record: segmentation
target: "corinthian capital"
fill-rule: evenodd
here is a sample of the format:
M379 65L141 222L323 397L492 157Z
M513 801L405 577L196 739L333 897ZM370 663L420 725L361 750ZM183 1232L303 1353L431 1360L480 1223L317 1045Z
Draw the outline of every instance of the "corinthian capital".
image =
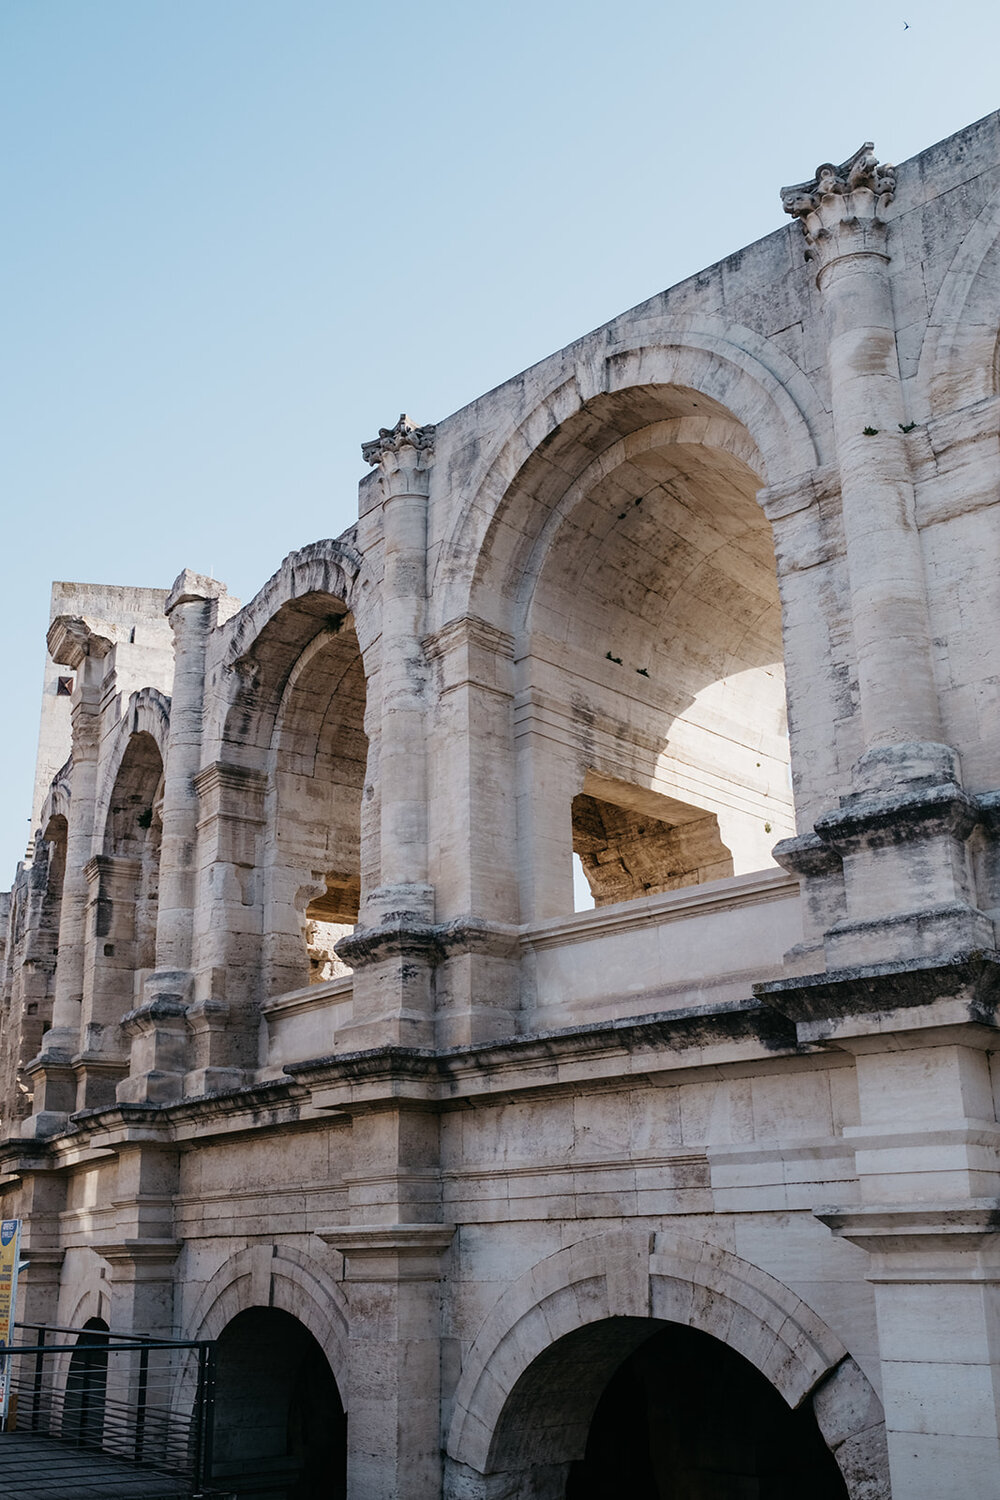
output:
M822 163L813 178L805 182L782 188L780 194L785 212L800 220L807 240L811 246L829 236L834 226L855 220L876 220L880 209L892 201L895 187L895 168L889 164L879 164L871 142L866 142L843 164Z
M378 438L362 444L362 457L369 465L377 465L391 455L400 455L403 449L408 448L428 459L433 456L435 428L434 424L419 426L407 414L401 414L394 428L380 428Z

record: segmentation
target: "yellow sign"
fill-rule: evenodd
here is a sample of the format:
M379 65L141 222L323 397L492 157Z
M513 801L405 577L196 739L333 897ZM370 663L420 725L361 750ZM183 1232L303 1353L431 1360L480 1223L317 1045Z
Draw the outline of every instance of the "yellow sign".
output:
M19 1257L21 1221L17 1219L0 1221L0 1350L4 1350L11 1344L14 1324ZM0 1418L6 1428L10 1393L10 1360L4 1355L0 1355Z

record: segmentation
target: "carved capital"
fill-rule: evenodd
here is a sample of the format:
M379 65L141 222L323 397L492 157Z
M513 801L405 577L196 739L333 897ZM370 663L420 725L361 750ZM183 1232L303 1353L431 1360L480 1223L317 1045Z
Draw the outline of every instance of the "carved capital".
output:
M408 415L402 414L394 428L381 428L377 439L362 444L362 455L366 463L379 467L385 498L406 494L426 495L429 487L429 466L434 454L435 425L418 426Z
M813 178L805 182L782 188L780 192L785 212L805 220L811 212L815 211L826 197L849 195L857 189L866 189L886 203L891 201L895 187L895 169L890 163L879 164L872 142L866 142L847 161L838 166L831 163L820 163Z
M378 438L362 444L362 455L365 462L371 465L381 464L390 454L398 454L405 447L423 455L426 460L433 456L435 429L434 424L419 426L404 412L393 428L380 428Z
M785 212L799 219L809 247L807 259L816 259L818 249L827 251L840 226L864 228L878 223L880 211L892 201L895 188L895 169L890 163L880 164L874 154L873 143L867 141L843 164L822 163L809 181L782 188L780 194Z

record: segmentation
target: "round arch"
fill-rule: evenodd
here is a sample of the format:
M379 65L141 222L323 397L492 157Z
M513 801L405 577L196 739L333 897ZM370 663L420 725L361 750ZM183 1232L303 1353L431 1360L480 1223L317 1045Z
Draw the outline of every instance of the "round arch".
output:
M314 1259L291 1246L262 1245L246 1247L224 1263L209 1280L184 1324L191 1338L215 1340L238 1313L260 1306L272 1306L293 1316L313 1335L329 1361L346 1405L346 1383L348 1368L348 1312L346 1299L340 1287Z
M39 826L36 837L44 838L46 830L54 817L63 817L68 823L71 797L71 779L72 757L56 773L51 783L40 813Z
M889 1496L882 1406L865 1376L836 1336L804 1302L774 1277L721 1248L671 1232L627 1230L587 1238L539 1263L508 1289L485 1320L462 1366L446 1450L452 1466L452 1492L486 1500L510 1481L512 1473L530 1468L560 1474L570 1460L582 1457L591 1416L612 1372L660 1324L681 1324L712 1336L750 1362L793 1409L812 1398L820 1429L841 1470L851 1500ZM572 1338L586 1342L588 1358L575 1366L571 1390L546 1369L546 1355L557 1342ZM526 1460L522 1423L530 1410L542 1436ZM532 1380L532 1370L542 1371L541 1383Z
M96 1319L107 1321L110 1313L110 1301L108 1282L100 1278L100 1272L96 1266L87 1279L87 1284L77 1292L75 1303L66 1326L74 1328L82 1328L86 1323Z
M222 671L234 678L235 688L218 727L216 752L221 759L262 769L259 763L271 740L289 677L303 653L323 632L338 631L348 616L367 672L366 654L378 632L369 600L375 593L360 576L361 561L353 552L345 558L338 543L316 543L290 555L263 589L226 627L229 634L221 660Z
M530 409L500 435L465 484L467 499L438 565L435 586L443 607L442 620L465 612L491 617L487 596L503 591L513 549L531 528L537 496L528 497L516 480L537 453L544 457L558 430L570 441L557 460L563 481L572 481L603 446L652 421L693 414L694 407L742 425L760 457L760 483L775 486L826 462L830 422L809 380L778 348L750 330L711 318L637 326L631 338L602 349L597 359L581 359L569 375L560 363L552 380L540 389ZM628 401L627 392L638 393L625 417L629 427L602 424L611 405Z
M1000 260L1000 192L987 202L965 234L936 295L921 348L917 382L925 420L939 410L950 411L996 395L1000 386L1000 321L996 309L995 277L984 274L989 260Z
M106 826L116 785L126 756L135 735L145 734L155 743L162 764L166 759L170 709L170 698L152 687L146 687L130 695L127 707L113 733L110 748L105 760L95 805L95 828L103 830Z

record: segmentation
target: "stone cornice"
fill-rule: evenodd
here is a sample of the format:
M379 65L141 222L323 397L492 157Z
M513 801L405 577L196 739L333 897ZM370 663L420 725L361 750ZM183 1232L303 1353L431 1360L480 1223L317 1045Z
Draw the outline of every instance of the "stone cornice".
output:
M141 1239L137 1238L106 1245L94 1244L94 1251L112 1264L140 1266L168 1266L174 1262L182 1249L182 1241L175 1239L159 1238Z
M514 925L493 922L475 915L462 915L444 923L430 924L405 916L387 917L375 926L359 929L339 940L334 947L338 957L355 969L394 959L408 959L435 965L457 954L473 953L497 957L517 957L520 951L521 930Z
M357 1281L416 1281L441 1279L445 1254L455 1234L455 1226L450 1224L400 1223L322 1228L316 1231L318 1237L344 1255L347 1262L346 1279Z
M76 672L87 658L101 659L107 655L122 635L118 626L106 621L89 619L82 616L59 615L53 620L47 632L47 645L50 657L55 664L68 666Z
M813 1214L837 1235L875 1255L926 1253L938 1255L942 1252L991 1250L994 1279L1000 1272L1000 1206L993 1198L955 1203L921 1203L853 1206L845 1208L818 1207ZM869 1279L896 1279L891 1273ZM954 1273L946 1272L942 1279L951 1279ZM903 1270L903 1279L913 1272Z
M267 786L267 774L263 771L230 763L215 761L206 766L193 777L195 788L200 797L219 790L256 793L263 792Z
M980 809L975 800L956 784L950 782L885 796L857 795L845 800L845 805L826 813L816 821L815 830L820 839L841 854L924 838L931 833L945 833L962 840L969 836L980 817Z
M83 867L83 872L89 883L93 883L103 877L119 875L126 878L133 878L139 874L142 868L140 860L125 856L100 853L92 856Z
M831 845L826 842L815 832L779 841L772 850L773 857L784 870L798 877L819 878L840 872L842 868L842 858Z
M970 1045L981 1031L989 1045L995 1048L1000 1006L1000 953L975 951L938 959L921 959L863 965L753 985L754 995L795 1025L799 1041L804 1045L835 1041L839 1046L894 1031L963 1027Z
M75 1113L68 1129L46 1141L11 1139L0 1148L0 1161L9 1173L59 1170L84 1150L119 1150L128 1145L176 1146L183 1149L188 1142L261 1130L316 1128L328 1111L347 1115L387 1107L438 1109L578 1088L628 1079L634 1087L652 1082L661 1075L725 1064L809 1054L811 1050L798 1045L791 1023L759 999L693 1008L441 1051L393 1046L328 1056L286 1066L285 1076L221 1093L160 1104L124 1103Z
M308 1087L318 1108L355 1111L405 1099L415 1106L438 1107L453 1102L491 1101L541 1089L549 1091L626 1075L637 1082L647 1075L715 1062L743 1060L748 1056L773 1055L799 1051L791 1024L761 1001L751 1000L697 1007L469 1047L442 1050L389 1047L327 1057L287 1066L285 1072Z
M157 997L124 1014L120 1022L122 1032L130 1038L148 1033L165 1024L175 1027L185 1020L187 1007L183 999L178 996L158 995Z

